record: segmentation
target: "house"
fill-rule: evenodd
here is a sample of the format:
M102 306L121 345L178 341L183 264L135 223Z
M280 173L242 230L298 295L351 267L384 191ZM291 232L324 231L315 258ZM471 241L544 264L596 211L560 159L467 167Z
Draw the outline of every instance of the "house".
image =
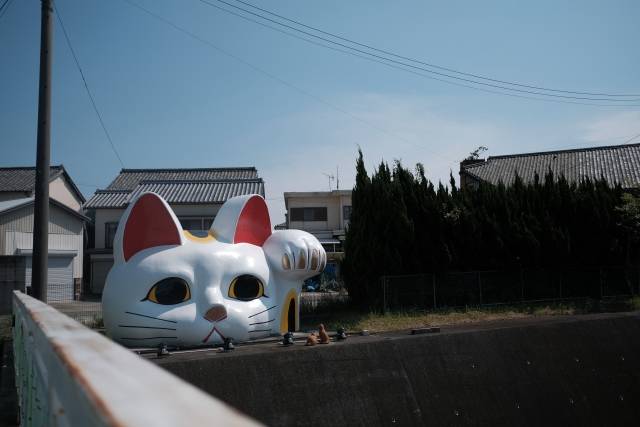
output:
M602 177L611 185L620 184L624 189L636 191L640 188L640 144L629 144L625 145L604 146L565 150L495 156L491 156L486 159L467 159L460 163L460 188L475 188L481 181L497 185L500 181L507 185L513 183L517 173L525 183L533 182L536 174L542 179L551 170L555 176L563 176L570 182L578 182L587 178L594 180Z
M345 238L345 231L348 226L351 214L351 190L334 190L330 191L308 192L284 192L286 212L286 228L304 230L314 235L323 246L327 254L327 266L324 273L336 279L340 278L339 269L339 261L344 255L343 243Z
M71 300L79 297L83 275L83 255L85 223L88 219L78 211L85 200L63 166L59 165L50 167L49 182L50 208L48 250L49 248L47 297L48 301ZM5 167L0 169L0 281L5 287L10 281L16 289L26 288L27 293L31 285L31 271L33 242L35 167Z
M90 270L89 292L101 295L107 275L113 264L113 241L119 221L130 201L145 192L154 192L162 196L170 205L180 221L183 228L197 235L208 231L221 205L231 197L248 194L265 194L264 181L259 177L255 167L238 167L234 168L166 169L122 169L106 189L98 190L83 206L87 215L93 218L93 229L89 238L90 246L88 250Z

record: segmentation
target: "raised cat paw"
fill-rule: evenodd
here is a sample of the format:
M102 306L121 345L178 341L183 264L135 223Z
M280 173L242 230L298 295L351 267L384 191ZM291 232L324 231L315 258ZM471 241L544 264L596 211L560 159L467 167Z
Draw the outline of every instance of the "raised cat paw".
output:
M263 249L272 267L280 272L306 278L311 277L321 272L324 268L326 264L326 254L322 246L316 237L304 231L298 230L280 230L275 232L267 239L263 245Z

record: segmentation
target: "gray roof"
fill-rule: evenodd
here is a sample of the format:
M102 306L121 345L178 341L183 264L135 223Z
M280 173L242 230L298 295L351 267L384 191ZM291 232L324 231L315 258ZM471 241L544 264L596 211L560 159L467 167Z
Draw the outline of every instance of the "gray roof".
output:
M29 198L24 198L8 200L0 202L0 215L29 205L34 203L35 197L27 197ZM85 216L78 212L59 202L54 199L49 199L50 204L58 207L72 215L84 221L90 220Z
M486 161L462 166L461 173L465 173L476 179L497 185L501 181L507 185L513 182L517 173L525 182L533 182L536 172L542 179L550 169L557 176L563 175L570 182L578 182L588 178L594 180L603 177L611 184L619 184L624 188L640 188L640 144L629 144L627 145L609 146L567 150L498 156L490 156Z
M109 190L127 190L131 191L135 189L141 181L201 181L224 180L251 179L258 179L257 170L253 167L235 167L231 168L209 168L187 169L122 169L120 173L111 183L107 188Z
M0 192L21 192L30 193L34 190L35 184L35 167L0 167ZM59 176L63 175L78 197L83 202L85 201L84 197L66 171L63 165L58 165L54 166L50 166L49 183Z
M5 192L17 192L21 191L28 192L32 191L35 185L35 167L4 167L0 169L0 191ZM61 170L61 166L50 166L50 179L54 178Z
M259 194L264 196L264 182L260 179L255 179L251 180L228 180L206 181L142 181L138 187L131 194L132 199L138 195L145 192L153 192L159 194L169 203L175 204L186 203L223 203L228 199L235 196L249 194Z
M123 190L97 190L94 194L83 206L85 208L121 208L127 206L131 191Z
M11 210L17 207L31 203L35 200L32 196L27 198L13 199L12 200L0 201L0 213Z
M94 208L125 208L129 202L140 194L146 192L154 192L162 196L170 204L208 204L223 203L228 199L235 196L250 194L259 194L264 196L264 182L258 175L254 167L240 168L184 169L123 169L106 190L98 190L83 207L87 209ZM222 178L210 178L218 176Z

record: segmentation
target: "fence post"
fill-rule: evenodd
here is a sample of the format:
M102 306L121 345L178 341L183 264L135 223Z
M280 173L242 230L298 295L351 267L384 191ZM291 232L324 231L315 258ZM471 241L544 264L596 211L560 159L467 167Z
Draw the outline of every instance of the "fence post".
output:
M603 289L604 283L604 276L602 267L600 267L599 270L599 275L600 293L600 299L602 299L604 295Z
M562 272L559 272L559 298L562 299L562 279L563 277Z
M383 294L383 314L386 314L387 310L386 297L386 281L385 276L382 276L381 278Z
M479 294L479 302L481 306L483 304L482 285L481 277L481 273L482 272L478 271L477 275Z
M436 273L432 273L431 276L431 283L433 287L433 309L435 310L438 306L436 298Z

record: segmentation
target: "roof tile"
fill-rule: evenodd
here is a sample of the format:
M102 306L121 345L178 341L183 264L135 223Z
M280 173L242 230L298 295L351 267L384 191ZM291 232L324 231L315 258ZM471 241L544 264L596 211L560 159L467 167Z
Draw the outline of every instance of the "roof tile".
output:
M635 188L640 187L640 144L623 145L556 151L488 157L486 161L463 166L463 171L477 179L494 184L501 182L508 184L513 183L516 173L526 182L533 182L536 172L542 179L550 169L557 176L563 175L570 182L577 182L588 178L594 180L603 177L611 184L618 183L624 188Z

